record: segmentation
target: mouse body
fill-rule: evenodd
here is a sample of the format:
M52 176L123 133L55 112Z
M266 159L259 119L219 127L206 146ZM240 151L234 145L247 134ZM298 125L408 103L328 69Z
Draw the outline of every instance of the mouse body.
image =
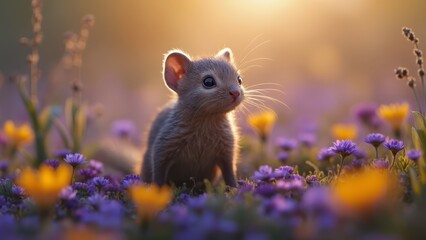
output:
M179 186L201 183L205 180L214 181L220 171L226 185L236 187L235 173L236 169L236 161L238 154L238 136L233 111L241 102L244 98L244 90L242 84L242 80L234 63L231 50L226 48L222 50L214 57L193 60L186 54L178 50L173 50L166 55L163 66L163 77L167 87L176 93L176 97L161 110L153 122L148 136L147 149L144 155L141 174L143 182L161 185L165 184Z

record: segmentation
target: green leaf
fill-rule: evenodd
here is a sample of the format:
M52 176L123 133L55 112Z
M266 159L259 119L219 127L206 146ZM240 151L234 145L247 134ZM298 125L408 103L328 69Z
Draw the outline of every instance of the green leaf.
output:
M425 119L422 115L422 114L416 111L413 111L412 114L413 114L414 126L417 129L424 129L422 130L426 129L425 124Z
M418 195L422 194L421 193L421 185L419 180L413 168L410 168L409 171L412 187L414 192Z

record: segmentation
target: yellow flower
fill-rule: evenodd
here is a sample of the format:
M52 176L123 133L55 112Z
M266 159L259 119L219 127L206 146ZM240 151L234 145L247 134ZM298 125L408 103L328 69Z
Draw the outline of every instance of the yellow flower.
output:
M357 173L343 175L338 179L336 184L333 188L333 196L342 210L354 213L368 213L369 210L372 210L389 200L390 191L393 186L394 188L393 182L388 172L374 169L367 169Z
M40 208L51 207L55 203L61 190L70 184L71 181L72 169L69 165L65 164L61 164L57 169L47 165L41 165L39 170L34 170L28 167L24 169L16 180L16 184L22 187L26 192L34 201Z
M271 111L267 111L252 115L251 114L248 118L248 122L249 124L255 131L258 134L262 141L266 141L269 134L276 120L276 116L275 112Z
M156 214L162 210L168 205L172 198L172 194L168 186L159 187L156 185L149 185L151 186L143 185L134 185L129 188L130 195L136 207L137 212L139 219L144 220L153 218Z
M398 104L382 105L379 107L378 112L379 117L386 121L394 130L399 130L404 122L405 122L408 116L409 112L409 104L407 103L401 103L403 104Z
M336 140L355 140L357 136L358 130L356 126L357 125L349 124L335 124L332 128L332 134Z
M30 126L28 124L24 124L19 127L15 126L14 122L13 122L9 120L5 122L3 129L6 136L9 141L13 143L13 145L17 146L21 146L26 144L32 141L34 137L33 133Z

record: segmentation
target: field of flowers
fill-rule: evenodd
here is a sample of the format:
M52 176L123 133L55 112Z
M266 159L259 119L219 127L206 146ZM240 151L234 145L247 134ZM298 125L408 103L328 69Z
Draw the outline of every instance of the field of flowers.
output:
M37 90L40 82L39 47L43 42L41 0L32 0L32 36L20 38L20 43L31 51L27 58L30 76L18 75L12 77L27 114L27 122L19 124L12 119L5 121L0 130L0 239L243 239L247 240L280 239L426 239L426 163L424 157L426 150L426 92L424 63L419 39L411 28L403 27L402 35L413 47L413 52L418 69L410 71L402 66L395 69L395 77L412 90L416 105L411 107L408 102L383 105L359 105L354 111L354 116L360 125L334 124L326 146L322 146L315 133L304 133L295 138L283 136L276 139L270 138L278 115L271 109L249 114L246 121L254 135L250 136L242 135L241 158L238 164L238 188L230 188L221 183L204 182L206 187L203 191L185 186L177 188L144 183L139 175L120 170L104 158L93 159L97 148L84 146L84 138L93 118L83 97L81 77L83 54L96 19L91 15L83 17L79 31L65 35L65 53L62 60L70 74L72 94L63 105L63 113L54 105L42 105ZM120 145L123 153L116 158L124 162L128 157L125 152L135 128L130 122L122 121L113 126L114 144ZM55 132L57 142L52 144L48 137Z

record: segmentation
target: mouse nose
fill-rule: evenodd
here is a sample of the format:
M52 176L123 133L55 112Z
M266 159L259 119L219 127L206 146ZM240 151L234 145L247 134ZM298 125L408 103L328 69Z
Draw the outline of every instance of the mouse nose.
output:
M241 94L239 90L232 90L229 92L232 97L233 97L234 101L238 98Z

